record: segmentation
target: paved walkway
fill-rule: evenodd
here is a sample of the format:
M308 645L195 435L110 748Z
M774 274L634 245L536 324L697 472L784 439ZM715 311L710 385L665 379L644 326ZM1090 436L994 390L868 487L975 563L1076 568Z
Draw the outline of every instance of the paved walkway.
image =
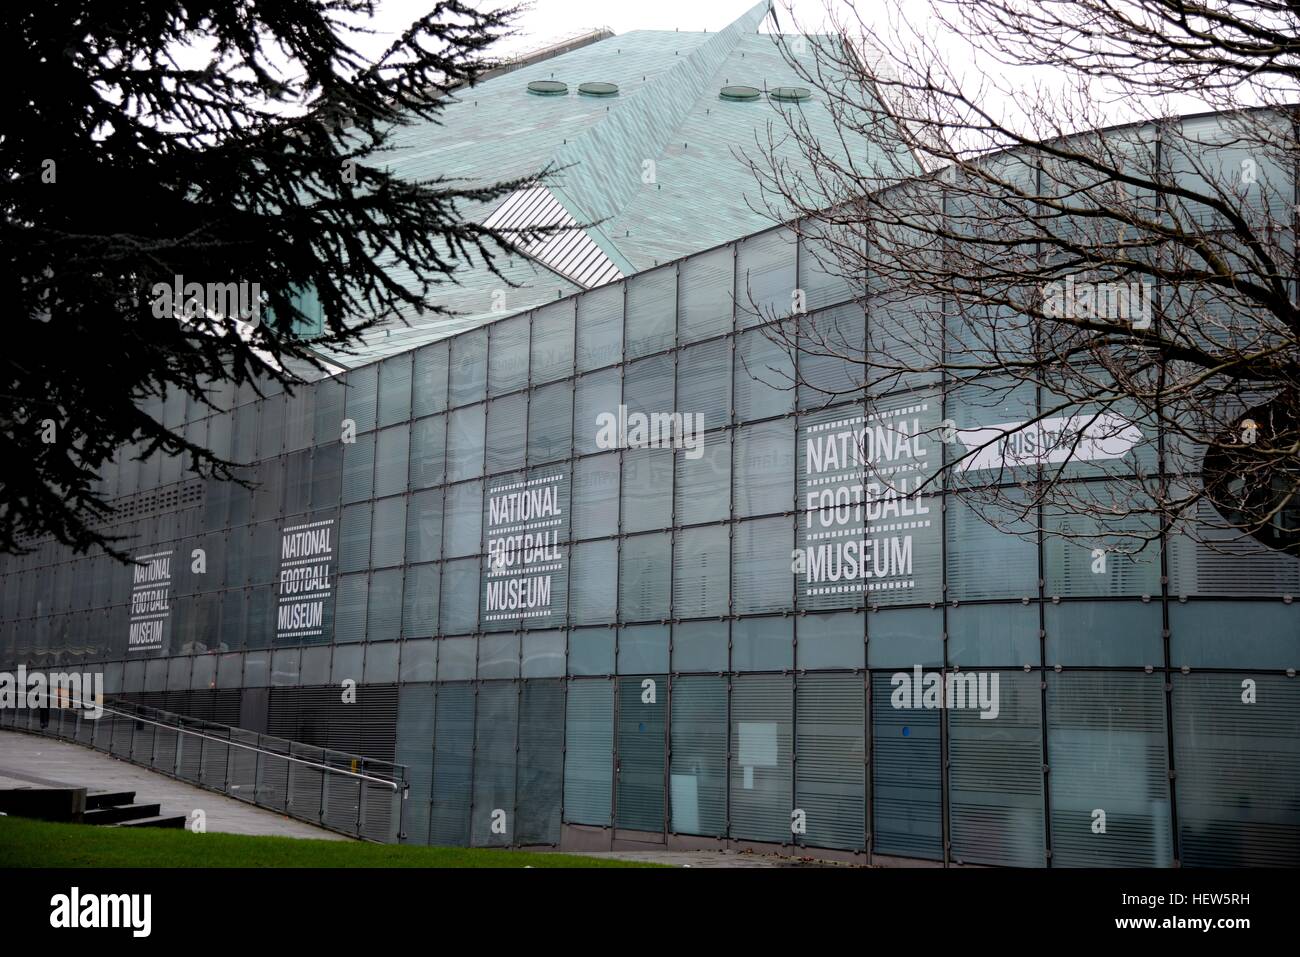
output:
M135 791L137 803L160 803L163 815L190 815L193 810L200 809L206 814L206 831L248 835L265 835L333 840L351 840L342 835L167 777L82 746L28 734L0 730L0 788L39 786L85 787L90 790Z

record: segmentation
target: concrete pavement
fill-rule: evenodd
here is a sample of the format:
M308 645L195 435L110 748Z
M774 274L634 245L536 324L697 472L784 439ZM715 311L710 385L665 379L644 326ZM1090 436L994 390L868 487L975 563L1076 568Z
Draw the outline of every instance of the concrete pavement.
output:
M82 746L22 733L0 730L0 788L41 786L50 787L85 787L90 790L111 791L135 791L139 802L160 803L162 815L184 815L188 818L193 810L200 809L205 813L207 831L247 835L276 836L333 840L351 840L341 835L156 773Z

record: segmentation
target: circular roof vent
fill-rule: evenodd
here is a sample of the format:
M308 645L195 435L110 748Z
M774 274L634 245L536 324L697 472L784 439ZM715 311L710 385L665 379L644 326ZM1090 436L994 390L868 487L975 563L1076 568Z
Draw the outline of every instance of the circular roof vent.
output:
M617 95L619 87L615 84L606 82L586 82L579 85L578 90L579 94L583 95L599 97L605 97Z
M770 90L769 95L772 99L785 102L796 102L806 100L810 98L810 89L802 87L777 87Z
M527 88L528 92L534 94L548 96L565 95L568 91L568 86L564 82L552 80L535 80L528 83Z
M742 101L747 101L756 100L760 97L761 93L760 89L748 86L735 85L733 86L724 86L720 91L720 98L725 100Z

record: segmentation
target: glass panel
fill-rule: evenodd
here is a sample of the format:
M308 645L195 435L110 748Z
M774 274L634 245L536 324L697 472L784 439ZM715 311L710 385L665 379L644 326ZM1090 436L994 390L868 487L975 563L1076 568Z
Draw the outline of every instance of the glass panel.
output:
M611 824L613 750L614 741L613 704L613 684L606 680L577 680L569 683L565 729L564 820L571 823L607 826Z
M699 676L674 678L672 686L670 810L670 829L675 833L723 837L726 831L727 791L727 679L722 677Z
M373 364L352 369L347 373L345 403L346 417L354 421L358 433L366 432L375 428L377 410L378 366Z
M538 308L533 314L531 350L531 381L534 386L571 376L574 368L575 298Z
M695 420L702 423L700 430L714 429L731 423L731 393L732 345L730 338L717 340L681 350L678 355L676 411L701 417Z
M859 295L865 284L864 254L866 245L862 230L853 225L841 226L809 220L801 224L801 235L799 239L799 287L804 290L807 309L814 309L847 301Z
M329 646L305 647L303 651L301 670L301 683L306 686L328 685L330 675L332 650Z
M949 594L953 598L962 600L996 598L1036 597L1038 593L1038 551L1032 521L1013 515L1010 510L982 504L976 508L957 498L949 499L946 517L948 542L960 543L961 548L950 548L948 558Z
M341 499L342 465L344 445L336 443L325 447L318 447L312 451L311 472L311 502L313 509L338 505Z
M1173 666L1200 668L1238 668L1248 662L1250 667L1283 670L1296 666L1297 638L1300 634L1300 606L1280 603L1251 605L1250 628L1242 630L1242 608L1240 604L1229 602L1196 601L1169 605L1170 656Z
M481 404L451 412L447 440L447 481L452 482L483 475L486 406Z
M563 382L532 391L528 411L528 464L533 465L570 458L572 441L572 412L573 388L570 383Z
M878 394L938 382L940 375L935 369L939 362L939 331L944 327L942 309L936 301L891 291L884 294L872 296L866 302L868 352L872 359L872 366L865 370L868 382ZM989 358L970 351L975 342L954 350L948 361L960 363L964 359L976 364ZM1005 422L1014 420L992 419L987 422ZM959 425L965 427L967 423L959 419Z
M885 609L867 614L867 668L909 668L917 664L939 667L944 664L944 611L929 609Z
M455 337L452 341L449 378L449 403L452 408L482 401L485 396L487 376L487 343L488 333L486 328L480 328Z
M410 487L416 489L442 484L445 476L445 451L447 420L442 414L419 420L412 425L410 441Z
M815 408L859 397L866 375L864 355L866 333L864 311L855 303L807 315L799 324L799 352L798 356L799 408Z
M620 616L623 621L641 621L667 618L669 614L669 586L671 571L671 535L666 533L635 536L623 540L620 562Z
M528 421L528 393L521 392L504 398L494 399L488 403L487 426L487 472L493 474L523 466L526 452L526 433Z
M408 426L403 425L379 432L377 438L374 493L376 497L406 492L408 479L408 448L410 437L410 430Z
M778 229L744 239L738 244L736 272L736 309L739 322L742 326L750 326L790 314L796 285L796 264L797 254L794 234L788 230Z
M799 669L863 668L865 661L864 617L861 613L848 612L836 614L821 614L800 616L797 621L797 660Z
M258 446L258 458L266 459L279 455L283 450L283 428L286 411L284 396L278 396L260 401L260 424Z
M619 494L619 452L578 460L574 465L572 535L575 540L615 534L618 530Z
M1252 704L1246 705L1242 675L1206 674L1173 675L1174 766L1178 774L1175 787L1182 865L1187 866L1231 867L1248 866L1294 866L1298 838L1296 781L1300 781L1300 683L1284 675L1256 674Z
M623 356L623 313L624 283L620 282L592 290L577 298L577 372L584 372L604 367L620 361Z
M619 367L579 377L575 389L575 407L573 421L575 453L580 455L597 451L598 417L604 414L618 416L622 393L622 373Z
M411 495L407 516L405 559L407 563L435 561L441 557L442 533L442 502L443 494L441 489L433 489Z
M378 568L401 564L403 560L406 519L406 498L399 496L375 502L371 530L371 567Z
M343 473L342 486L344 503L357 502L373 497L375 437L373 433L357 437L356 442L344 443Z
M441 685L438 689L436 704L434 758L430 836L432 844L468 846L470 836L470 812L473 776L475 689L469 686Z
M1053 866L1120 867L1169 867L1172 862L1172 830L1166 757L1166 726L1162 675L1075 672L1047 675L1048 691L1047 721Z
M677 281L675 264L639 273L627 280L627 322L627 357L633 358L661 351L674 346L676 327L676 299Z
M797 720L795 748L797 753L795 806L805 813L806 833L797 837L799 844L862 851L865 847L866 769L865 714L865 689L863 676L851 674L800 675L797 684Z
M730 577L730 528L726 524L678 531L674 548L673 579L673 617L688 618L724 615L728 612Z
M404 809L403 828L406 834L403 843L428 844L429 838L434 756L436 691L433 687L408 687L399 690L394 761L407 767L409 791Z
M448 487L446 491L446 503L444 515L444 556L451 557L482 554L481 529L483 506L483 481L476 481Z
M516 841L521 844L558 844L560 839L565 727L564 683L557 681L528 681L521 688L519 706L518 775L516 790Z
M661 832L665 829L665 805L664 784L666 765L667 677L660 675L653 678L625 677L618 680L619 702L616 825L621 828ZM650 680L663 685L665 694L655 694L647 701L642 680ZM666 628L664 630L664 664L667 658Z
M314 441L318 445L340 441L343 432L342 421L345 417L344 412L344 397L345 389L341 378L335 377L321 380L314 384L315 402L315 416Z
M732 328L732 291L734 283L734 249L729 246L689 257L680 264L680 302L679 339L684 343L706 338L728 331Z
M363 640L366 620L366 608L368 583L366 573L340 576L338 581L335 620L335 642L354 642Z
M793 506L793 491L795 472L794 445L794 423L788 420L779 420L757 425L743 426L736 430L733 477L733 490L736 515L740 517L790 511Z
M514 682L492 682L481 685L476 698L477 710L475 729L472 842L476 846L506 846L513 842L515 790L515 754L518 723L518 689Z
M785 843L791 839L792 784L792 717L793 695L792 680L788 675L739 675L732 680L731 741L730 796L731 838Z
M624 456L622 476L622 512L624 533L666 528L672 525L673 475L674 452L670 449L654 449L641 448L628 451Z
M1086 490L1062 486L1054 495L1069 496L1080 495L1080 500L1072 503L1068 513L1054 506L1044 517L1043 561L1046 594L1050 596L1083 597L1158 595L1161 589L1160 574L1159 524L1154 518L1138 515L1103 515L1104 502L1114 496L1122 500L1128 498L1130 490L1092 482ZM1140 540L1148 535L1155 539L1142 549Z
M728 651L729 627L726 621L679 622L673 626L672 641L672 672L724 672L728 670Z
M1044 611L1046 638L1046 664L1072 666L1160 665L1163 661L1162 608L1159 602L1134 602L1079 601L1045 604Z
M615 672L615 631L607 628L578 628L570 633L568 669L570 675L609 675Z
M521 669L522 676L526 678L549 677L558 677L566 674L566 632L558 631L532 631L523 635L521 652L522 656Z
M289 515L297 515L305 511L310 507L311 475L311 451L305 449L285 456L285 503L284 514Z
M757 612L785 610L793 606L793 578L791 573L793 534L790 518L773 518L740 523L734 526L732 589L733 613L742 614Z
M969 605L949 609L947 623L948 631L949 663L966 667L1039 665L1041 656L1039 637L1039 609L1037 601L1027 605L1007 605L1003 604Z
M410 419L412 382L412 356L408 353L395 356L380 363L380 390L378 404L378 426L383 427Z
M686 525L723 520L729 517L731 484L731 432L711 433L706 439L698 458L689 450L683 449L676 453L675 492L676 496L675 523Z
M403 607L402 633L405 638L434 636L438 631L438 606L440 575L440 567L437 563L412 566L407 568Z
M529 342L530 331L529 316L525 314L493 322L490 327L488 392L494 397L523 388L528 380Z
M368 502L358 505L348 506L343 509L340 527L340 545L339 568L343 573L368 569L370 556L371 506Z
M394 640L399 637L402 614L402 600L403 574L400 568L375 572L372 576L368 604L367 640L371 642Z
M669 627L665 625L641 625L619 629L617 655L617 674L661 674L667 672L669 661Z
M873 777L872 808L873 830L872 850L877 854L938 860L943 859L940 783L940 709L894 707L892 695L913 677L910 673L900 672L893 683L889 674L873 674L871 692Z
M479 641L478 662L478 678L483 679L518 678L520 670L520 637L516 634L482 635Z
M414 355L412 412L414 417L421 417L431 413L444 411L447 407L449 356L449 343L443 342L419 349Z
M444 579L441 591L441 634L469 634L475 632L478 620L480 563L477 556L446 563L444 567ZM440 677L447 678L441 667L442 659L440 654Z
M471 680L475 677L477 645L477 639L470 637L444 638L439 641L438 664L438 676L441 681Z
M576 624L588 624L605 623L615 620L617 612L618 542L614 539L572 545L569 605L571 621Z
M436 674L437 642L432 640L405 641L401 646L399 681L404 682L426 682L435 680ZM411 593L408 587L406 594L408 605Z
M1030 867L1045 865L1040 677L1032 672L962 672L948 679L956 687L946 690L956 704L942 703L948 712L949 742L949 808L952 855L958 862Z

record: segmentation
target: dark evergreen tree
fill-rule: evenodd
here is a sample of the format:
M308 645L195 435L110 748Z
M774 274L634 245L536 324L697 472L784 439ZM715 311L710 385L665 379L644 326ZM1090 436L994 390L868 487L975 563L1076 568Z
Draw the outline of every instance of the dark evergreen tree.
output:
M0 132L3 275L0 292L11 308L2 364L4 401L0 408L0 549L19 552L44 535L80 549L108 544L99 525L112 507L94 489L96 470L126 443L189 458L201 472L229 476L230 465L144 413L143 405L171 388L210 404L214 383L278 380L293 388L291 369L318 364L318 347L347 348L368 326L403 312L440 312L435 291L466 260L493 263L503 237L462 217L464 204L505 195L523 182L405 181L385 171L391 134L402 124L436 120L450 92L491 68L488 46L510 32L515 9L480 10L458 0L440 0L377 59L356 49L374 0L287 0L283 2L147 0L45 0L0 8L0 45L9 78ZM246 293L244 303L186 303L183 285L193 282ZM320 328L310 336L296 334L306 317L298 307L308 289L320 305Z

